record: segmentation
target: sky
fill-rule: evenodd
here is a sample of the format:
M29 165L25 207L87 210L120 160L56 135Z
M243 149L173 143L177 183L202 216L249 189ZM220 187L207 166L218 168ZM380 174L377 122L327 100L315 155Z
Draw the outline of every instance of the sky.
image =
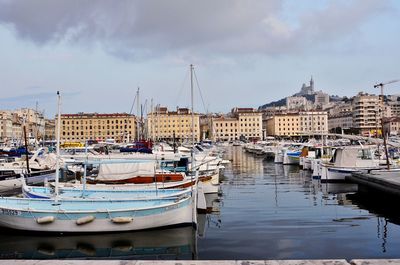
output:
M400 78L400 1L390 0L208 0L197 1L177 0L121 0L117 1L101 0L0 0L0 109L13 109L23 107L39 108L48 117L53 117L56 112L56 90L62 93L62 113L93 112L105 113L122 112L130 113L139 86L140 100L147 110L151 110L151 102L173 109L177 107L190 107L190 82L189 65L193 63L195 71L194 107L197 112L228 112L234 107L255 107L294 94L313 76L316 90L322 90L332 95L351 96L361 91L376 93L373 84ZM400 82L386 87L386 92L391 94L400 93Z

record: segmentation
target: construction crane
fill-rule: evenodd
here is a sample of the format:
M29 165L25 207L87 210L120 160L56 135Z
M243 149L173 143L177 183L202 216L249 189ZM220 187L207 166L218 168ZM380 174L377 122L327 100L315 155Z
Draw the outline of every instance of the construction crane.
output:
M381 89L381 95L383 98L383 92L384 94L383 90L385 85L391 84L393 83L400 82L400 79L395 79L397 80L393 80L385 83L379 83L375 85L374 84L374 88L376 88L380 87Z
M383 83L379 83L373 86L376 88L380 87L381 91L382 109L382 115L381 120L382 132L384 147L385 155L386 157L387 169L390 170L389 156L387 147L387 143L386 134L384 131L384 90L384 86L390 84L395 83L400 81L400 79L396 79L388 82Z

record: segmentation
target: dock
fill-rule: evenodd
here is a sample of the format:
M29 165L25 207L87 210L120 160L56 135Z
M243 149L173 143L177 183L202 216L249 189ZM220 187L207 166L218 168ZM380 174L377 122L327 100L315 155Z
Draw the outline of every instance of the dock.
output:
M394 172L381 171L378 175L377 171L370 173L361 173L359 172L351 174L353 175L345 178L348 181L374 189L378 191L385 192L396 196L400 196L400 171Z
M50 263L54 265L155 265L159 264L164 265L400 265L400 259L355 259L348 262L342 259L336 260L201 260L203 261L195 260L181 260L183 261L175 260L168 261L156 260L141 261L131 260L1 260L0 265L28 265L32 264L39 265L46 265Z

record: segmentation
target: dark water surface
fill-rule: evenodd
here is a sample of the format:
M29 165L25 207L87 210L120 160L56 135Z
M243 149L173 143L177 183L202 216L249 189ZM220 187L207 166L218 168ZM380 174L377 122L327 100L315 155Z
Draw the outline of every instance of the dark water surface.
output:
M232 164L227 166L221 186L221 194L208 196L208 204L213 206L214 213L199 215L199 227L196 231L190 227L116 234L67 236L29 235L12 231L0 231L0 258L18 258L53 259L57 258L104 259L269 259L319 259L390 258L400 258L400 202L398 198L392 198L349 184L322 184L318 181L311 179L309 172L301 171L298 167L277 165L243 152L240 147L229 147L226 153L226 158L232 160Z

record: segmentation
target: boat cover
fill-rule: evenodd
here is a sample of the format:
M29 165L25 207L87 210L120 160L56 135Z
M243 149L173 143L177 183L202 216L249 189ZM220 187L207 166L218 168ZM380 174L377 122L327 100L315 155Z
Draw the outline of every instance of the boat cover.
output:
M105 164L100 164L98 176L96 178L97 180L104 181L122 180L131 178L139 176L154 176L155 172L155 162L143 162L138 163L127 163Z

